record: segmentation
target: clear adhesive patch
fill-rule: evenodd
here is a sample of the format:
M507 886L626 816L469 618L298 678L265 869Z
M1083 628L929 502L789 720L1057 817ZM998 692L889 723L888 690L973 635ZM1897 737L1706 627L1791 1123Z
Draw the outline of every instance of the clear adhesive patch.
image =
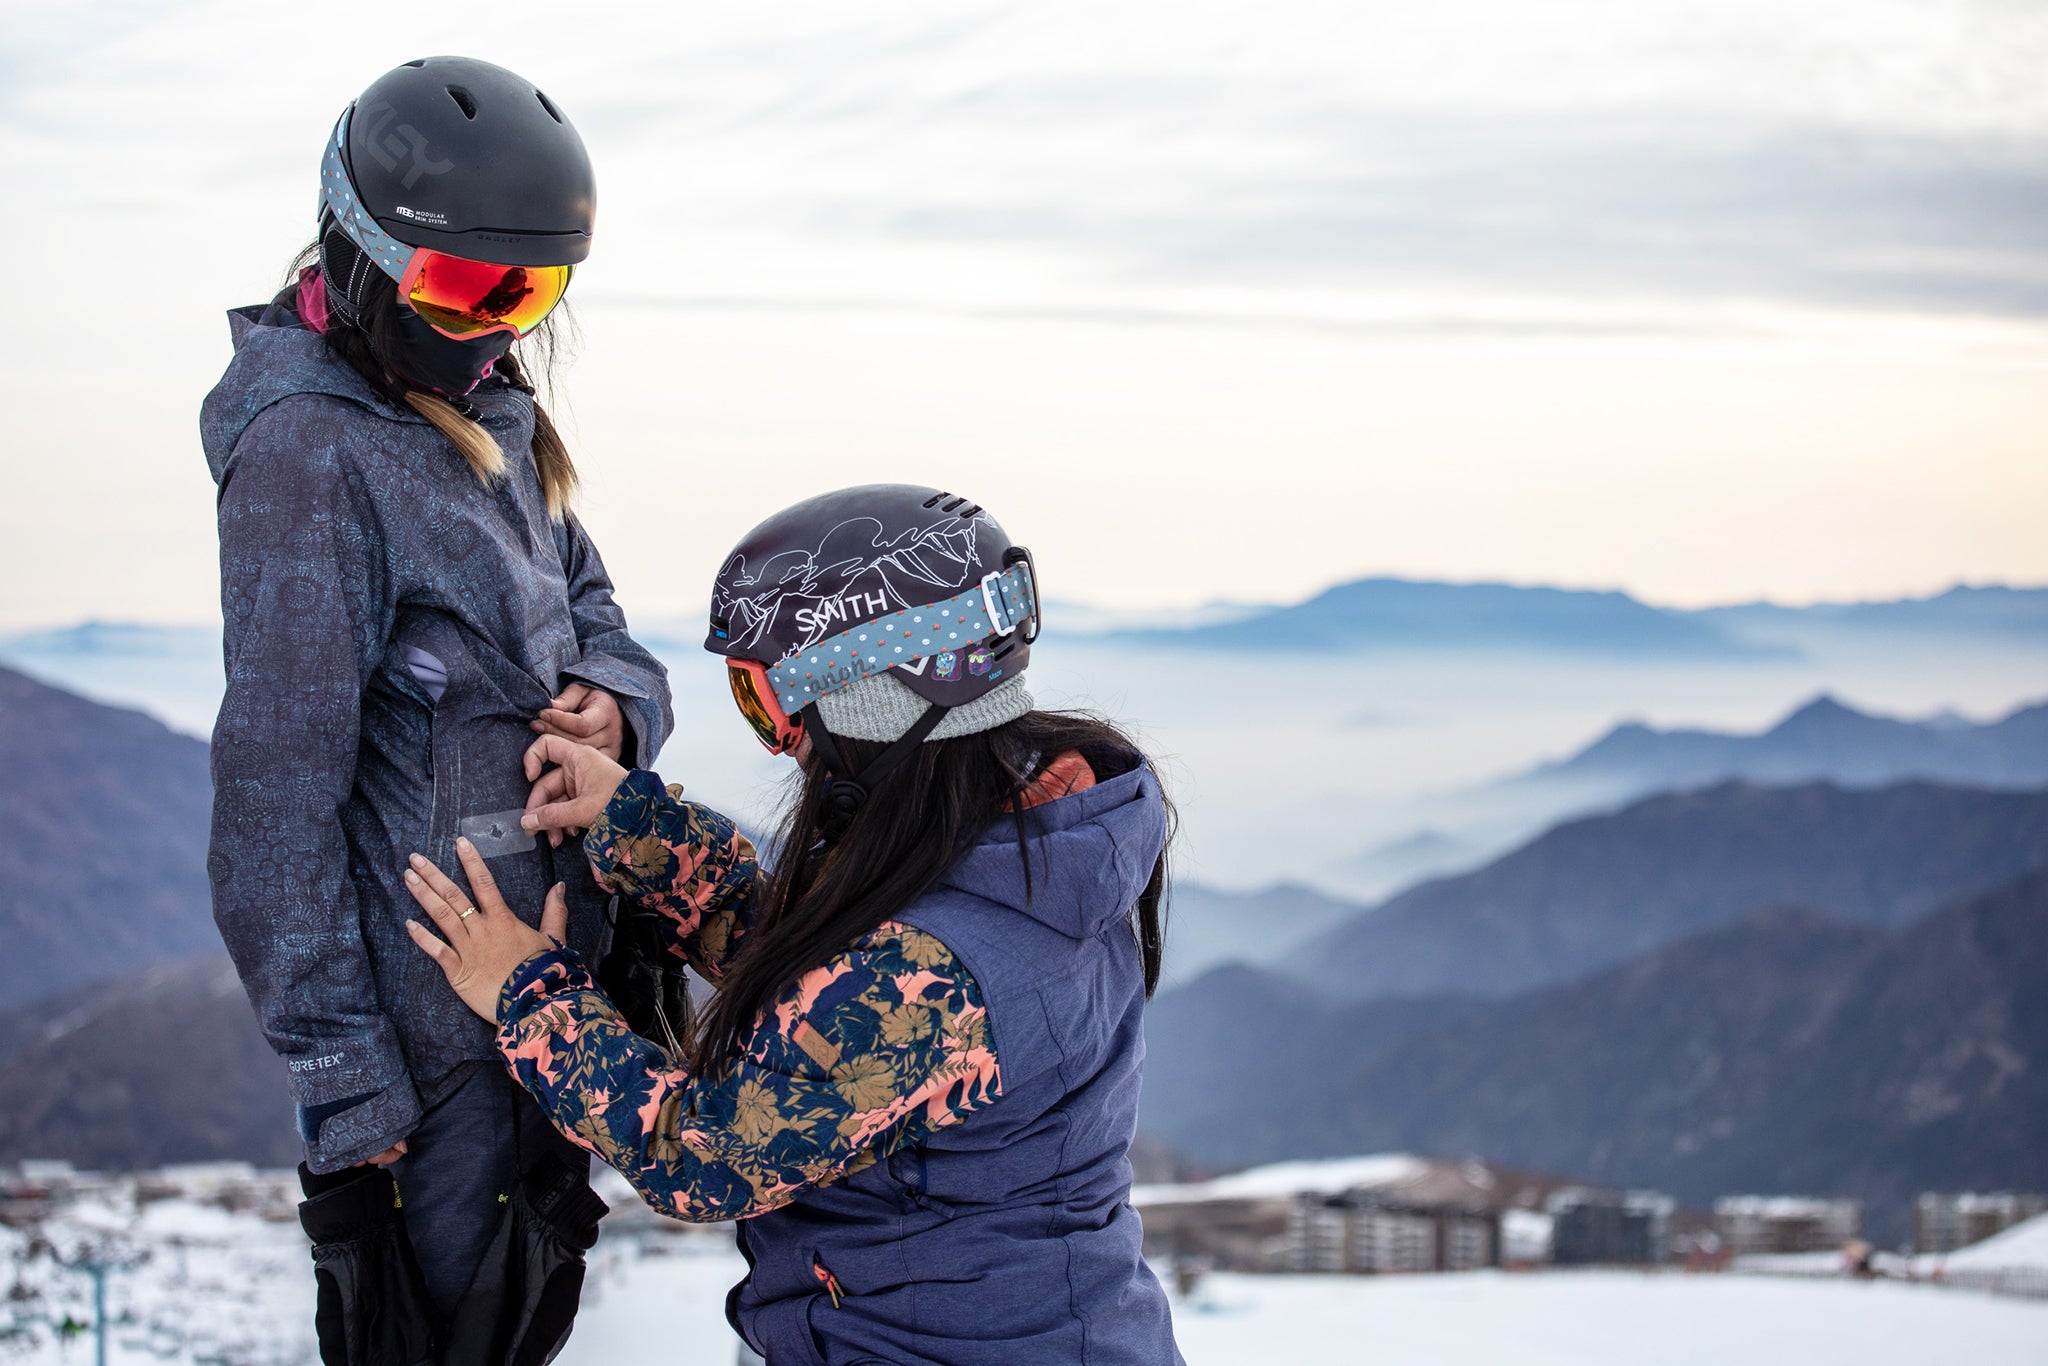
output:
M536 847L536 835L521 828L520 821L525 813L521 808L469 817L459 823L458 834L469 840L479 853L486 858L526 851Z

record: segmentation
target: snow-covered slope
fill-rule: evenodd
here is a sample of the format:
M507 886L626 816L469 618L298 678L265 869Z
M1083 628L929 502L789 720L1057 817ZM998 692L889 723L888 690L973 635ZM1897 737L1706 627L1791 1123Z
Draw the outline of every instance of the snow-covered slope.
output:
M1424 1160L1409 1154L1395 1153L1321 1160L1286 1161L1252 1168L1204 1182L1134 1186L1131 1202L1138 1206L1234 1199L1283 1199L1299 1194L1338 1194L1355 1188L1389 1186L1420 1175L1428 1168Z
M1967 1359L1974 1366L2038 1366L2048 1334L2048 1305L1896 1284L1708 1275L1552 1272L1399 1277L1211 1276L1173 1307L1176 1338L1189 1366L1229 1366L1249 1362L1429 1362L1437 1366L1634 1366L1650 1361L1662 1366L1806 1366L1818 1362L1903 1366ZM688 1252L674 1257L633 1259L594 1279L596 1297L560 1360L561 1366L603 1366L653 1360L725 1362L722 1294L744 1268L737 1255Z
M1980 1270L2033 1269L2048 1272L2048 1215L2041 1215L2013 1226L1988 1239L1950 1254L1945 1259L1947 1267Z

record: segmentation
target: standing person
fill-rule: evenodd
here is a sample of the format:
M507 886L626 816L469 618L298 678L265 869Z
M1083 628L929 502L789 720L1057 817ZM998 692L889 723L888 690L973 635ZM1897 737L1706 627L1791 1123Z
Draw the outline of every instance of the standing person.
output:
M595 182L579 135L548 96L511 71L467 58L410 61L379 79L342 113L324 155L317 243L274 301L230 314L236 354L201 411L203 443L217 484L227 690L213 737L211 871L216 918L270 1042L286 1061L306 1154L304 1218L316 1244L325 1361L546 1360L565 1337L601 1203L587 1187L588 1157L562 1141L496 1063L492 1037L406 943L396 853L427 848L445 857L463 832L478 838L500 884L533 906L558 878L553 851L516 828L527 787L520 760L536 729L635 763L651 762L672 726L665 671L630 635L595 547L569 508L577 476L563 440L537 400L519 339L549 344L551 315L590 244ZM601 946L607 898L580 876L568 898L566 940L588 953ZM523 1255L552 1237L569 1246L551 1261Z
M561 936L564 901L551 894L539 932L507 910L508 892L472 848L457 847L474 901L429 859L413 858L407 884L440 933L411 929L472 1009L497 1023L499 1048L517 1079L566 1133L623 1173L655 1209L687 1221L734 1220L751 1270L727 1301L735 1329L770 1362L1178 1363L1166 1297L1142 1259L1140 1220L1128 1202L1146 999L1158 980L1169 811L1154 769L1130 740L1103 720L1036 710L1023 678L1039 623L1033 562L979 506L930 488L870 485L813 498L770 519L739 544L716 581L707 648L724 657L741 713L771 752L795 755L802 782L776 843L783 867L766 875L729 819L590 749L550 735L529 750L530 829L578 830L597 880L665 915L671 945L720 988L690 1042L674 1056L633 1031Z

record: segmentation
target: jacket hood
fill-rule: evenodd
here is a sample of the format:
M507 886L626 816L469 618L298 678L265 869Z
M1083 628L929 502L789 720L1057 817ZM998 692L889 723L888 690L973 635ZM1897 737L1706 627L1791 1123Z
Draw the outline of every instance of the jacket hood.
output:
M1000 818L942 879L941 885L1003 905L1074 939L1092 938L1110 922L1125 917L1147 885L1166 838L1166 807L1155 775L1142 765L1127 773L1031 810L1025 817L1026 829L1033 832L1029 892L1013 819Z
M204 400L201 411L201 441L216 484L224 480L232 451L246 429L262 411L285 398L304 393L325 394L357 404L388 420L425 424L418 414L393 408L288 308L276 302L236 309L227 314L235 353L222 378Z

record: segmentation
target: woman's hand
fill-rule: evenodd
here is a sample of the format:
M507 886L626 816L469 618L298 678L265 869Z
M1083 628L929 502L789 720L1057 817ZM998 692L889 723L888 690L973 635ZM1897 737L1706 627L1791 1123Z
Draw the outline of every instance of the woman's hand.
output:
M531 728L543 736L554 736L594 748L615 762L622 758L625 730L624 717L615 699L608 692L585 683L576 682L569 685L531 724Z
M368 1165L387 1166L405 1156L408 1150L408 1142L402 1138L394 1146L375 1156L352 1165L359 1167Z
M416 921L407 920L407 929L418 946L437 962L464 1003L486 1020L495 1022L498 999L513 971L532 956L558 946L566 932L567 914L565 888L558 882L547 894L539 932L520 921L506 905L484 861L467 839L457 840L457 852L475 895L475 904L430 861L414 853L404 879L409 890L442 933L439 938Z
M564 832L578 835L596 821L628 774L625 768L594 748L546 734L529 747L524 760L526 777L533 783L521 823L525 830L546 832L552 847L560 847Z

